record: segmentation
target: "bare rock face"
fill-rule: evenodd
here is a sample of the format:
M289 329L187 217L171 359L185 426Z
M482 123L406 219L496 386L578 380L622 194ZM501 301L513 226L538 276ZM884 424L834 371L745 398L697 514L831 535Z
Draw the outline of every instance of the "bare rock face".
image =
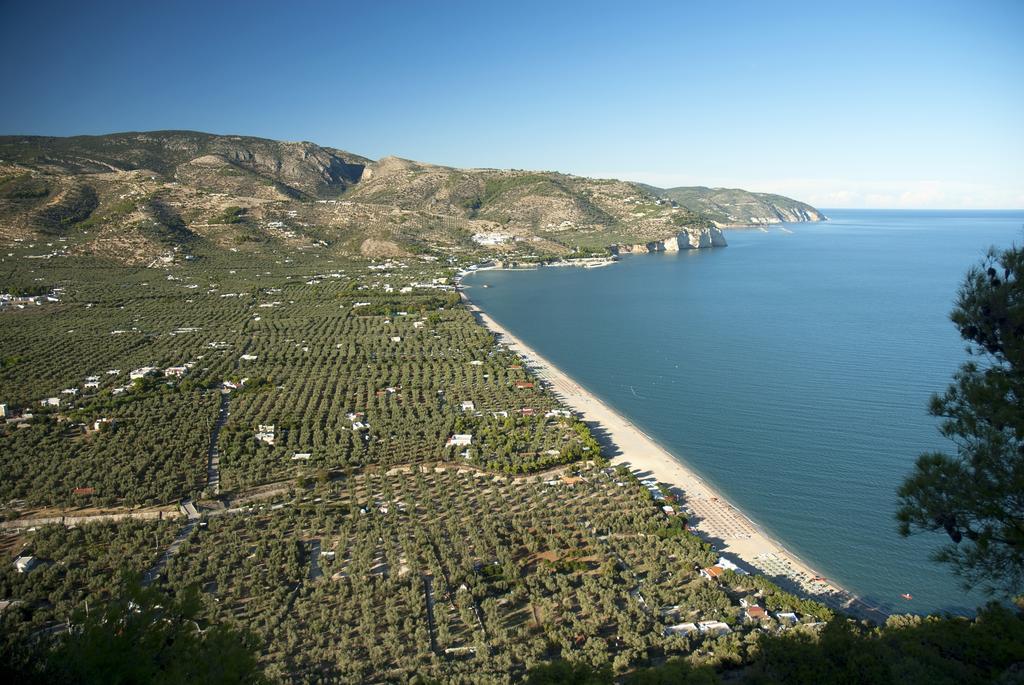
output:
M689 228L680 233L677 237L672 239L676 244L675 249L670 251L677 251L680 249L698 249L714 247L722 247L727 246L727 242L721 230L716 227L702 227L700 228ZM668 241L666 241L666 249L668 249Z
M823 221L826 217L812 207L808 206L802 206L786 207L773 203L772 208L777 216L783 221L791 223L802 222L816 222Z
M365 165L360 163L351 163L339 155L319 146L304 142L269 145L228 139L217 141L212 147L219 148L220 156L235 165L292 187L310 195L317 196L326 189L350 186L359 181Z
M613 245L609 249L613 255L664 252L673 253L685 250L727 246L727 242L721 229L713 227L688 227L676 235L665 239L651 242L631 245Z

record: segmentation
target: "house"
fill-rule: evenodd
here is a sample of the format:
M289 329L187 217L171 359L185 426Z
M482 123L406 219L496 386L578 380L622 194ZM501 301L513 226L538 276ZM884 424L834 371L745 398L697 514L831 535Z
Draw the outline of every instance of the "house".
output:
M745 610L745 615L748 620L757 621L764 619L767 615L765 610L761 607L755 604L747 606Z
M697 632L698 628L695 623L689 622L666 627L662 633L666 636L685 636L692 632Z
M95 389L99 388L99 382L97 381L88 381L84 383L84 388L89 389Z
M781 622L788 623L797 623L799 619L796 613L790 612L775 612L775 618Z
M732 562L727 559L723 557L720 557L716 564L718 566L724 569L729 570L741 575L747 575L746 571L745 571Z
M181 512L190 520L194 520L200 518L199 513L194 504L191 500L183 500L180 505Z
M673 516L675 515L675 511L673 507L668 505L664 505L666 506L662 506L662 510L665 514L669 516Z
M79 487L73 489L73 494L76 496L90 496L95 494L95 488L91 487Z
M169 367L164 370L164 375L167 377L182 377L187 373L188 369L186 366L175 366L173 367Z
M102 429L104 425L112 424L112 419L104 417L95 421L93 425L93 430L98 431Z
M296 452L291 458L293 461L298 460L309 460L311 456L311 453L300 453Z
M259 424L255 437L258 441L262 441L270 445L274 445L275 439L275 425L272 424L268 425Z
M525 407L520 410L521 415L524 416L533 416L535 412L533 408L527 407Z
M474 402L470 401L463 401L461 404L461 410L465 412L466 411L475 411L475 406Z
M726 623L719 621L702 621L698 623L698 628L702 633L714 635L723 635L732 632L730 627Z
M393 342L401 342L402 338L399 336L393 336L389 339Z
M454 434L447 442L447 446L468 446L472 444L472 434Z
M259 358L254 354L244 354L239 358L240 360L249 362L254 361Z
M146 366L131 371L129 375L130 380L137 380L153 374L159 370L156 367Z
M712 566L705 568L701 569L701 575L711 580L716 580L724 573L724 569L718 566Z
M519 380L515 382L515 387L519 389L530 389L534 388L534 383L529 381Z
M25 574L30 572L40 564L40 560L33 556L20 556L14 561L14 565L17 572Z
M7 404L0 404L0 418L8 418L8 409Z
M59 407L60 403L60 397L50 397L40 401L41 406L46 407Z

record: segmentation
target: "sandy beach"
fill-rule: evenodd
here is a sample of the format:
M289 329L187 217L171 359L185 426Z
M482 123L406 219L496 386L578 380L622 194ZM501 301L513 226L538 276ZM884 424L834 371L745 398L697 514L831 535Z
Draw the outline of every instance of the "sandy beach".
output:
M586 422L600 439L613 465L624 465L640 478L652 477L670 486L689 514L691 529L716 547L723 556L745 570L765 575L788 591L817 600L855 616L883 621L888 614L865 604L835 583L823 578L813 569L770 537L757 525L669 452L620 414L613 410L497 322L468 298L465 292L460 289L464 302L480 323L490 330L499 342L524 358L530 370L562 401Z

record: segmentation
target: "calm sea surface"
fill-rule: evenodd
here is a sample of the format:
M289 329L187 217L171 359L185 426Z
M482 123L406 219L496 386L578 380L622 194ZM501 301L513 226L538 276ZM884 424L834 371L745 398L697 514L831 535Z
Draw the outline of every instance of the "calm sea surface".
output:
M950 448L925 410L931 393L942 390L965 357L964 345L947 317L965 270L980 259L988 247L1024 242L1024 212L915 212L828 210L830 223L788 225L768 231L729 231L727 248L629 257L610 267L598 269L549 268L526 272L486 271L467 279L471 298L504 325L696 470L771 534L821 572L868 600L899 611L972 610L985 598L963 592L945 568L927 559L941 541L938 535L900 539L894 521L895 489L921 451Z

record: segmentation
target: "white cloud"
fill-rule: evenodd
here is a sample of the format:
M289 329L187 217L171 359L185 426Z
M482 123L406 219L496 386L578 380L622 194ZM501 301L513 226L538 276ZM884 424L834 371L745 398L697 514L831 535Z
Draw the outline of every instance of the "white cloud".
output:
M867 181L851 179L782 178L778 179L742 179L700 178L686 174L634 171L588 173L585 175L638 181L661 187L700 185L715 187L727 187L781 194L819 207L834 208L951 209L1024 209L1024 183L1000 185L938 180L910 180Z

